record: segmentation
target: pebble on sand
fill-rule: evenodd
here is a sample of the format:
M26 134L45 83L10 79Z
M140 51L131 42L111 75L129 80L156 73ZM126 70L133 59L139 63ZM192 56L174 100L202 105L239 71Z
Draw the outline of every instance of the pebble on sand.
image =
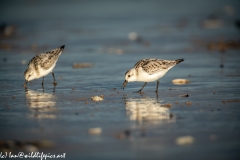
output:
M89 63L74 63L72 67L75 69L82 68L89 68L93 66L93 64Z
M27 63L27 61L26 60L22 60L21 63L22 65L26 65Z
M176 85L180 85L189 83L190 81L186 79L176 79L172 80L172 83Z
M88 131L88 133L94 135L98 135L102 133L102 129L99 127L95 127L97 128L90 128Z
M36 146L29 144L27 146L26 144L23 148L25 152L38 152L39 150Z

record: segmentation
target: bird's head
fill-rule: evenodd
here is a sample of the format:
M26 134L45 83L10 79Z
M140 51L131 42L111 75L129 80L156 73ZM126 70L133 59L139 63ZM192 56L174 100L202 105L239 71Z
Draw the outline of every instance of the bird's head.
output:
M125 74L125 80L129 82L134 81L136 81L137 77L136 69L133 68L133 69L128 70Z
M24 76L26 81L30 81L34 79L35 79L35 75L33 71L29 68L24 72Z
M135 69L134 68L129 70L125 73L125 80L122 86L122 89L124 89L128 82L135 81L136 81L137 77L137 74Z

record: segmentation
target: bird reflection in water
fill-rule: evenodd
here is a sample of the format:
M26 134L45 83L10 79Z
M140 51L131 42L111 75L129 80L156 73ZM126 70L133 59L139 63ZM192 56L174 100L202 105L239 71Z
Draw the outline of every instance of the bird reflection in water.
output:
M30 116L31 118L42 119L54 119L56 118L56 114L54 113L58 110L54 107L56 104L56 103L54 99L55 98L54 94L50 93L46 93L38 91L31 90L27 89L29 90L26 90L26 102L29 107L29 108L31 112Z
M125 102L127 114L130 120L135 121L136 121L140 124L144 123L159 124L164 123L175 122L175 120L170 112L171 104L161 104L157 99L149 98L141 98L131 99L133 98L127 99L125 97Z

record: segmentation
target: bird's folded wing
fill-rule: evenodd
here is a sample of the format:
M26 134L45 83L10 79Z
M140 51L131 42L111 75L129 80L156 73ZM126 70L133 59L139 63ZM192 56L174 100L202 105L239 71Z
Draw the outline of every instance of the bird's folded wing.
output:
M142 65L142 69L147 72L147 73L151 75L151 74L155 74L155 73L163 71L169 68L167 66L162 64L161 61L157 60L151 60L153 61L149 61Z
M37 55L34 57L32 59L29 63L29 64L32 63L34 64L36 70L37 68L37 71L39 66L44 69L46 70L50 68L54 63L56 59L55 60L54 55L43 53L38 55Z

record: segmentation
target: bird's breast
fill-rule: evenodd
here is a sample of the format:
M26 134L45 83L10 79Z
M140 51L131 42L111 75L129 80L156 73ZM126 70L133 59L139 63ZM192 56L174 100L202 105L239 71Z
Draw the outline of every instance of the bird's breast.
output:
M52 72L52 71L54 68L56 64L55 62L48 70L47 68L47 70L39 66L38 69L39 69L38 74L38 78L40 78L44 76L45 76L51 72Z
M166 70L152 74L148 74L147 72L143 71L138 74L138 76L137 81L146 82L150 82L155 81L162 77L166 74L168 70Z

